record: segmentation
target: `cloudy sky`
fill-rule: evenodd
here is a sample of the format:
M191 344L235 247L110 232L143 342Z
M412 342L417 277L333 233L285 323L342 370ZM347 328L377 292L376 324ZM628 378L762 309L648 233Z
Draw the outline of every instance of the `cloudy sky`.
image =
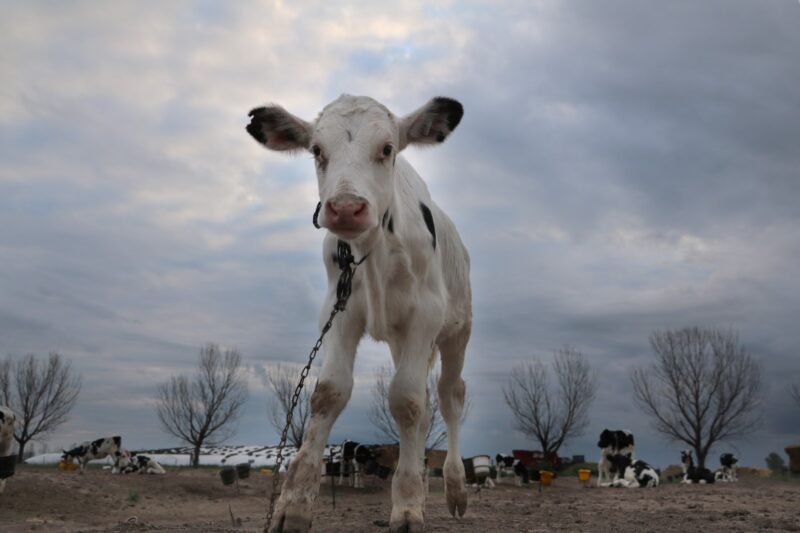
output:
M210 341L239 349L248 361L251 395L234 443L275 443L277 434L266 423L264 373L279 361L301 364L316 336L316 322L325 285L319 249L323 235L309 223L318 197L311 158L265 152L244 131L249 109L273 101L308 119L341 93L371 95L401 115L439 94L463 102L466 116L446 144L430 150L407 149L407 157L425 177L436 201L454 219L472 256L475 325L464 372L473 406L461 440L466 456L535 446L515 431L500 392L515 362L547 356L566 343L580 349L590 361L600 387L585 434L564 451L596 455L596 435L605 427L626 427L635 432L640 456L661 465L676 461L679 447L657 436L633 404L628 371L653 357L647 338L653 330L693 325L732 328L765 368L766 394L763 433L731 444L747 464L762 464L766 453L800 441L800 409L791 405L785 387L800 380L800 5L795 0L626 2L528 0L517 2L399 2L389 8L373 2L3 2L0 42L0 356L57 351L68 357L83 377L84 389L69 423L47 438L53 447L118 432L131 448L174 443L159 427L153 411L154 386L173 374L191 371L201 346ZM357 362L354 398L334 429L331 440L377 440L365 418L374 368L390 361L385 346L364 342Z

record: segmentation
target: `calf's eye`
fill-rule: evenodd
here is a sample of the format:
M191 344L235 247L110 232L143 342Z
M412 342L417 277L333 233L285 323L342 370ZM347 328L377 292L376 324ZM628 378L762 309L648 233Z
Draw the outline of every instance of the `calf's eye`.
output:
M320 157L321 153L321 150L319 146L317 145L313 145L312 148L312 152L315 157Z
M383 148L382 153L384 157L387 157L391 155L392 151L392 145L390 144L386 144Z

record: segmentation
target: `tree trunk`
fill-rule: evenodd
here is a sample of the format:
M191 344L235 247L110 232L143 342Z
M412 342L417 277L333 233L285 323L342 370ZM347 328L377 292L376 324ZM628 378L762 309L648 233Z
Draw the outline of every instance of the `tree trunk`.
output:
M705 464L707 456L707 451L700 446L696 446L695 451L697 458L697 468L705 468Z
M195 445L195 446L191 462L191 466L195 468L199 467L199 459L201 444L199 443Z
M18 445L17 464L22 464L24 460L24 452L27 441L18 441Z

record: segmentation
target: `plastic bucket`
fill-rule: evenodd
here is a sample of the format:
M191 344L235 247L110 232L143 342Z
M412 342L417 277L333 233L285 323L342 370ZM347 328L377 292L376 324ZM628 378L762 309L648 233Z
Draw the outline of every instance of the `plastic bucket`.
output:
M236 481L237 477L235 468L231 466L225 466L220 471L220 475L223 485L231 485Z
M58 463L58 467L60 470L69 471L73 471L77 469L78 465L72 462L61 461Z
M579 468L578 473L579 480L584 482L589 481L589 480L591 476L591 470L587 469L580 469Z
M553 476L554 476L553 472L545 470L539 470L540 478L540 482L542 486L549 486L552 484Z
M487 455L480 455L472 458L472 462L473 466L474 474L478 482L482 482L484 480L490 475L491 469L491 458Z
M250 474L250 463L240 463L235 466L237 475L239 479L245 479L249 478Z

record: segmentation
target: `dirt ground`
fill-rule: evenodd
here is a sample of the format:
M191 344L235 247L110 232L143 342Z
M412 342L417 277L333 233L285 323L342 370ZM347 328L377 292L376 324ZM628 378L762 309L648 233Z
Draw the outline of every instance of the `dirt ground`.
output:
M452 519L446 510L441 479L431 479L431 491L426 509L427 531L480 532L610 531L623 532L701 531L705 532L760 531L800 531L800 483L750 477L733 484L693 485L665 484L656 489L603 489L582 487L576 479L558 479L541 493L534 486L522 488L507 484L471 494L469 511L463 519ZM22 531L119 532L152 531L232 532L261 531L271 478L257 473L241 483L239 496L233 487L222 485L216 469L174 469L165 476L117 475L98 469L90 469L84 476L50 467L22 466L0 496L0 531L7 533ZM314 520L314 532L388 532L390 490L388 482L367 478L367 488L359 490L337 487L335 511L332 507L330 485L323 485ZM233 526L230 512L242 525Z

